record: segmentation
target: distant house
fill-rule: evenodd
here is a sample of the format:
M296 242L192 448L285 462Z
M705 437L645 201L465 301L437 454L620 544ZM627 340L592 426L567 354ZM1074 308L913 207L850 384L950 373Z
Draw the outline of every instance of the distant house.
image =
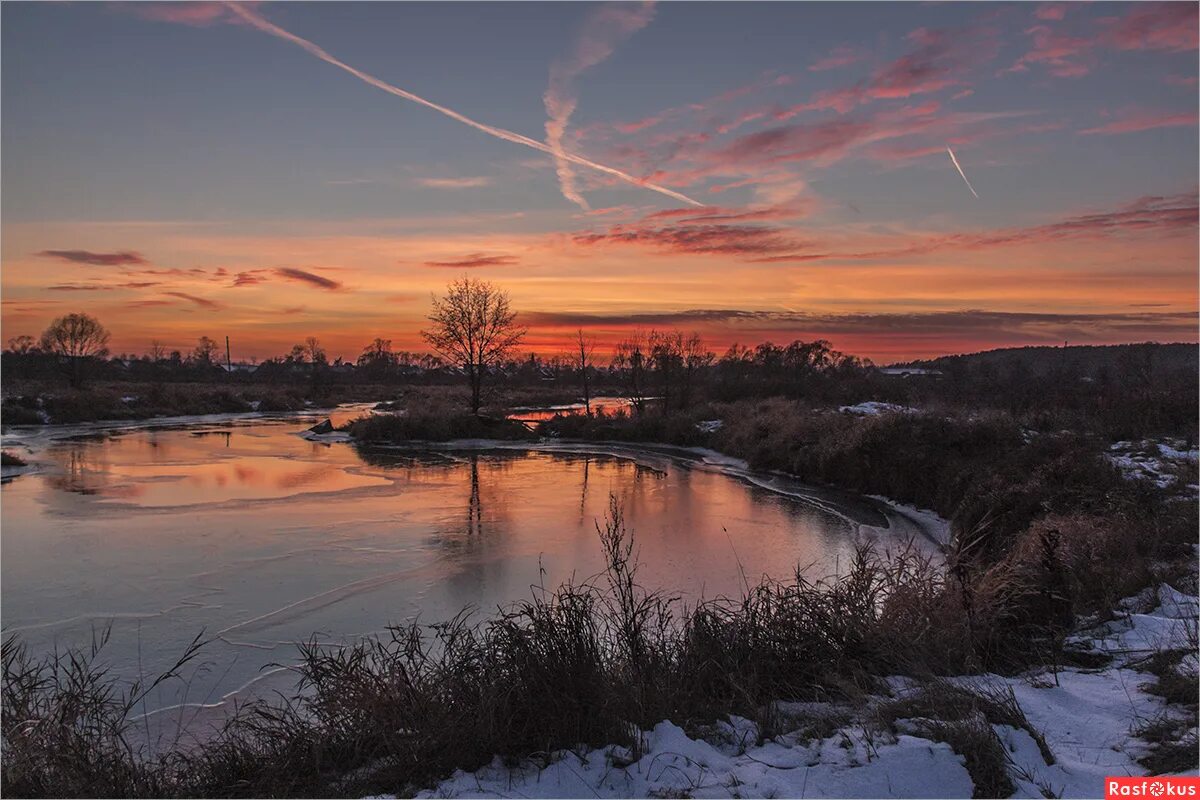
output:
M912 367L886 367L876 369L883 376L907 379L914 377L930 377L937 378L943 375L943 371L931 369Z
M257 371L259 365L246 362L235 362L228 365L223 363L219 365L221 369L232 374L252 374Z

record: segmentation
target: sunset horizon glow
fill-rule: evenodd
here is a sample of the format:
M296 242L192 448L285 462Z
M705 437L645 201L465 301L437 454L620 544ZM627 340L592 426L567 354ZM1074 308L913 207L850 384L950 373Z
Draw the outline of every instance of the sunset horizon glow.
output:
M699 333L718 355L733 344L826 339L838 350L885 363L1014 346L1197 341L1197 3L828 4L638 4L199 3L7 4L3 7L3 336L38 335L54 317L77 311L93 314L112 332L112 353L146 353L154 342L187 353L201 336L230 341L234 361L266 360L315 335L333 358L352 360L377 336L398 350L427 351L420 335L433 295L464 274L506 289L529 332L521 350L547 357L565 353L579 327L595 338L602 353L635 330L670 328Z

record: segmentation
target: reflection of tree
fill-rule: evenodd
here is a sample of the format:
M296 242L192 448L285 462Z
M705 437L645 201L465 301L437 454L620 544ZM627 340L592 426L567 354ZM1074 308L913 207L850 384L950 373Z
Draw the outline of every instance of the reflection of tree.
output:
M454 480L462 480L466 496L465 516L458 518L463 521L457 524L450 519L438 530L444 547L474 551L504 543L511 526L506 499L507 491L506 482L508 474L521 455L469 453L449 473Z
M480 536L483 532L482 507L480 497L479 466L479 458L477 454L473 454L470 458L470 494L467 511L466 535L471 536Z
M579 513L579 518L581 523L584 521L586 513L586 506L589 484L589 478L591 458L585 455L583 461L583 472L580 496Z
M59 470L48 477L48 484L58 490L87 495L97 494L108 485L109 466L107 461L101 458L103 448L87 442L73 442L68 447L53 453Z

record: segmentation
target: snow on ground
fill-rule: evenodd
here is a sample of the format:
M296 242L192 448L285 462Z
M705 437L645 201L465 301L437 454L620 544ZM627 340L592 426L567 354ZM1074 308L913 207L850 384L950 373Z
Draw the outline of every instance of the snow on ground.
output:
M1176 439L1166 439L1159 441L1120 441L1110 446L1107 456L1121 471L1128 480L1141 479L1150 481L1161 488L1168 488L1178 482L1178 470L1182 467L1194 466L1200 458L1200 450L1189 446L1187 441ZM1193 491L1200 487L1192 486Z
M876 401L869 401L851 405L838 407L840 412L865 416L874 416L886 413L914 413L915 409L901 405Z
M788 734L759 745L745 746L735 740L715 744L691 738L676 725L664 721L642 735L642 757L628 764L629 750L618 745L583 753L561 752L553 763L541 770L534 766L509 770L498 761L471 774L459 771L434 789L419 793L417 797L694 797L701 798L756 797L970 797L973 786L962 760L949 746L906 734L875 742L863 730L846 729L843 735L805 743ZM740 732L753 743L757 732L753 723L736 718L723 727Z
M418 797L807 797L811 798L970 797L975 789L962 757L947 745L911 734L920 728L901 720L895 735L851 721L824 738L807 739L801 729L760 742L755 723L736 717L716 725L707 735L692 737L667 720L642 733L639 755L619 746L553 753L547 761L509 768L497 760L474 772L459 771ZM1131 667L1132 662L1157 648L1194 648L1198 598L1164 585L1124 603L1124 615L1076 637L1075 644L1115 655L1108 668L1045 670L1014 677L985 675L954 678L955 684L983 692L1010 691L1033 728L1041 733L1053 757L1050 764L1028 730L993 724L993 730L1008 752L1010 776L1017 789L1013 797L1102 797L1104 777L1146 774L1137 760L1149 747L1135 736L1139 726L1176 712L1143 688L1154 678ZM780 704L792 716L811 719L829 704ZM899 678L891 682L898 697L920 688L915 682Z
M867 495L871 498L883 503L903 515L911 519L940 545L944 548L949 546L952 538L951 522L930 509L922 509L912 505L901 503L881 495Z

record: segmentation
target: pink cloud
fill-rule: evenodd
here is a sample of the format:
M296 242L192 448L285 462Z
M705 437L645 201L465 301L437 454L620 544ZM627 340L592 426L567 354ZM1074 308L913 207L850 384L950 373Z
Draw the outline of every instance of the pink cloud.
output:
M618 132L624 134L633 134L645 129L659 125L667 118L668 112L661 112L636 121L625 123L619 123L613 126Z
M910 33L907 38L916 45L915 49L875 73L866 90L871 98L898 98L934 92L963 84L963 73L970 68L993 59L998 51L997 31L986 28L978 28L951 30L936 30L921 28Z
M240 18L230 10L226 4L221 2L134 2L117 4L118 8L147 20L181 24L198 27L204 27L219 23L241 24ZM256 6L258 2L246 2L245 5Z
M1197 113L1174 113L1143 111L1136 111L1124 114L1121 118L1105 124L1079 131L1082 135L1101 134L1109 135L1136 132L1169 127L1196 127L1198 120Z
M1170 2L1152 3L1136 3L1129 16L1111 22L1108 34L1113 45L1119 50L1154 50L1176 52L1195 50L1198 46L1198 5L1193 2Z
M788 227L763 222L786 217L786 212L775 209L716 209L705 215L704 210L676 209L649 215L633 223L612 225L602 230L577 233L572 239L577 246L638 246L665 253L732 256L754 263L796 263L816 261L866 261L907 258L945 250L987 250L998 247L1044 244L1083 239L1099 240L1151 234L1158 238L1195 229L1200 211L1193 193L1173 196L1145 196L1116 209L1077 215L1046 224L1023 227L908 237L907 241L871 250L848 250L836 243L804 238Z
M1052 21L1056 21L1064 19L1067 9L1067 3L1043 3L1038 6L1034 13L1035 17L1040 20Z
M1043 66L1055 77L1080 77L1090 72L1090 66L1077 60L1088 56L1097 43L1097 39L1067 35L1057 32L1046 25L1035 25L1024 32L1032 37L1032 48L1015 63L1008 71L1025 71L1030 63Z
M1068 34L1053 29L1046 24L1035 25L1025 32L1032 37L1032 48L1004 72L1023 72L1032 64L1043 65L1055 77L1074 78L1088 74L1097 60L1097 52L1103 49L1183 52L1198 49L1198 6L1194 3L1186 2L1136 3L1130 13L1123 17L1107 17L1099 20L1100 29L1090 34ZM1057 21L1063 17L1035 14L1042 21Z
M829 70L851 65L864 60L866 54L862 51L855 48L842 46L834 48L825 56L808 67L809 71L817 72Z

